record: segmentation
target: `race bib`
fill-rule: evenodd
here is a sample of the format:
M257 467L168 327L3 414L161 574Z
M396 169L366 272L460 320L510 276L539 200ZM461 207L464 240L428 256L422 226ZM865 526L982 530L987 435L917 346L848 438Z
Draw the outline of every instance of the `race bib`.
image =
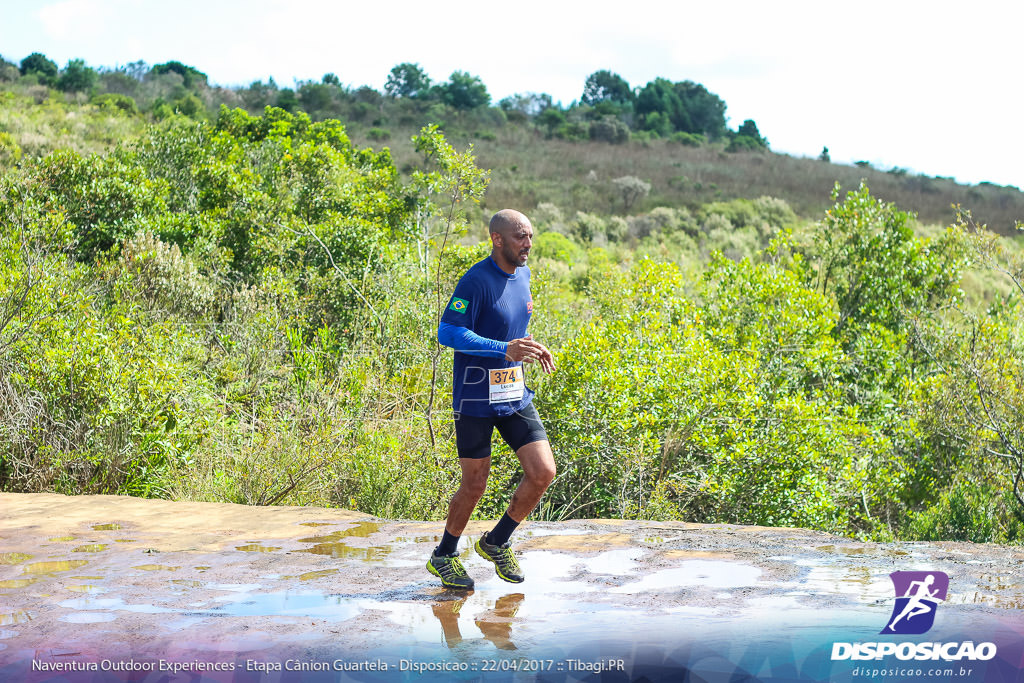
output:
M489 371L489 404L499 403L519 400L523 398L525 387L522 366L513 367Z

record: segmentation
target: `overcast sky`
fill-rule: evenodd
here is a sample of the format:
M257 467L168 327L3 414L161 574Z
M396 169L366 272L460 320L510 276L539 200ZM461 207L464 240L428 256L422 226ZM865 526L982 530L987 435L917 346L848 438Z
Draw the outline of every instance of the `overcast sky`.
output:
M0 26L0 54L15 63L34 51L42 52L62 66L75 57L93 66L117 66L140 59L152 64L176 59L206 72L214 85L243 85L272 76L281 87L334 72L346 85L382 88L391 66L406 61L419 63L435 81L444 80L457 68L481 77L495 100L517 92L546 92L566 104L580 97L587 74L609 68L637 87L656 77L700 82L726 102L730 128L752 117L775 151L814 158L827 145L835 162L866 160L885 170L898 165L917 173L1024 187L1024 143L1021 35L1024 4L1013 1L852 2L735 0L731 2L569 2L522 0L512 3L454 2L376 2L248 0L244 2L112 0L61 0L5 3Z

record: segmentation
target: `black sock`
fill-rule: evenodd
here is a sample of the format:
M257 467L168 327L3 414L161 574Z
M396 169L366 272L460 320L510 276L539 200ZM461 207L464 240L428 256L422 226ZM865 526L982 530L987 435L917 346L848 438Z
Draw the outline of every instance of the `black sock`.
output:
M456 552L460 536L455 536L451 534L445 529L441 543L435 550L435 554L439 556L446 555L450 555Z
M514 521L506 512L493 530L487 534L487 543L494 545L502 545L508 542L512 534L519 525L519 522Z

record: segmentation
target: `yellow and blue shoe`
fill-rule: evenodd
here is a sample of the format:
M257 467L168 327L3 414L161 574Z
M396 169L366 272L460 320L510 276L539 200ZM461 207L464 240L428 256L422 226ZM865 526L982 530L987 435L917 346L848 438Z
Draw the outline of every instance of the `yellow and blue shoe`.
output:
M493 545L487 542L485 536L481 536L476 542L475 547L477 553L494 564L497 575L506 582L515 583L522 583L525 579L524 573L508 543L500 545Z

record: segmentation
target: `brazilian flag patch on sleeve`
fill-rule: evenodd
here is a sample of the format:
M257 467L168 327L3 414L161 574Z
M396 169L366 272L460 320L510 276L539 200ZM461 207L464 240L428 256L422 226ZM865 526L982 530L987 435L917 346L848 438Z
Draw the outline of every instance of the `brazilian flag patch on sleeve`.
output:
M453 298L449 306L449 310L464 314L467 312L468 308L469 302L463 299L457 298Z

